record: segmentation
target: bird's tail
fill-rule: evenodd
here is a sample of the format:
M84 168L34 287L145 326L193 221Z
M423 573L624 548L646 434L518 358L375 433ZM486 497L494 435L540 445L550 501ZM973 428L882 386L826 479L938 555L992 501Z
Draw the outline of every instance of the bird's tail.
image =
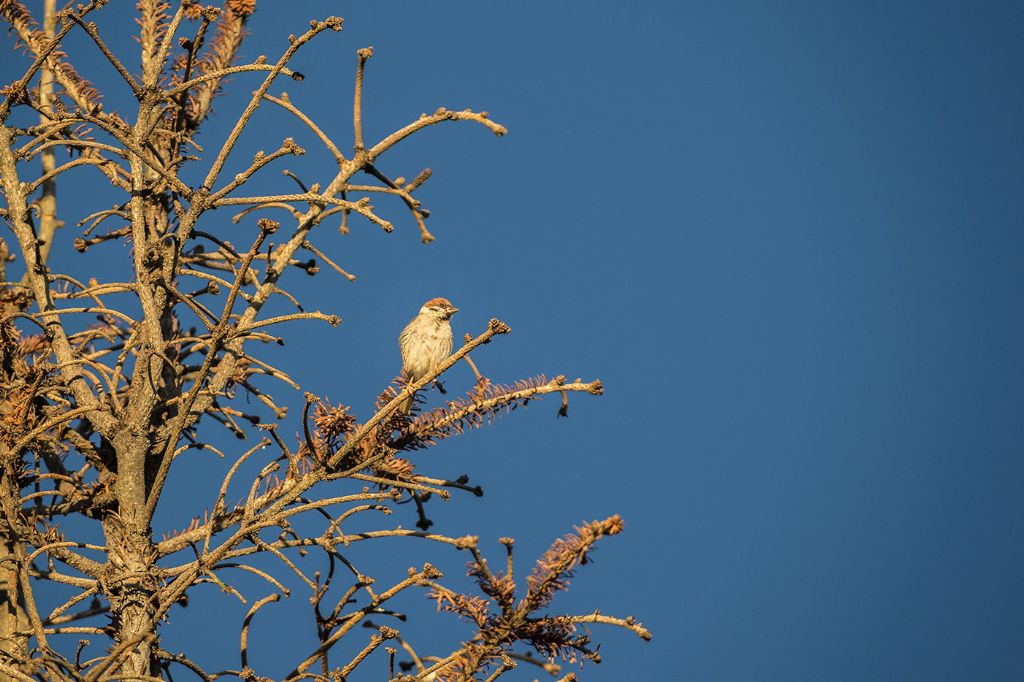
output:
M402 414L409 414L411 411L414 404L415 397L415 393L406 398L399 406L398 409Z

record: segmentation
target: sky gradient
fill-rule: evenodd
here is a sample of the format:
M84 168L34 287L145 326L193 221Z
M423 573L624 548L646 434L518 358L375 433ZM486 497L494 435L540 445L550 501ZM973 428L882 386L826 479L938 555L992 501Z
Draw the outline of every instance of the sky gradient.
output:
M473 355L483 372L502 382L542 372L604 381L604 397L574 396L568 420L556 420L557 400L540 401L492 426L424 453L426 471L470 475L487 493L431 506L437 529L454 536L473 531L493 558L501 557L500 535L514 535L521 567L578 522L620 513L627 531L605 541L552 609L634 615L655 633L651 644L611 629L593 628L605 662L583 669L585 680L790 681L1024 680L1024 321L1024 6L1019 3L911 2L692 2L344 3L260 3L244 57L276 56L310 18L341 14L346 28L316 41L293 62L307 80L282 86L322 126L349 146L355 49L373 44L365 93L366 136L373 141L436 107L485 109L511 132L502 140L471 124L431 129L381 159L382 171L411 178L429 164L436 173L421 193L437 242L425 246L401 204L374 203L398 228L391 236L356 221L348 237L326 230L318 245L359 278L351 284L327 272L291 286L314 308L343 316L341 327L300 326L271 360L292 368L305 389L351 405L365 417L379 388L399 370L397 335L424 300L441 294L463 309L454 319L455 335L481 331L492 316L505 320L514 332ZM264 106L232 162L239 165L291 134L311 153L290 167L309 181L330 177L329 158L281 113ZM237 629L246 608L212 588L171 620L163 643L171 651L192 648L202 627ZM255 665L273 674L281 652L306 652L314 638L302 594L274 616L295 626L256 629ZM198 458L173 476L158 520L179 528L220 482ZM59 189L64 221L76 221L75 205L105 190L85 171ZM430 616L446 626L418 632L424 648L450 646L466 633L451 616ZM123 50L133 50L125 8L107 8L98 19ZM244 105L228 96L199 142L218 139ZM464 571L462 556L419 545L414 550L453 577ZM84 274L97 265L73 253L68 230L55 263ZM404 574L407 545L380 554L382 573ZM79 40L67 49L76 63L104 69L96 50ZM207 660L237 665L234 634L226 652L202 642ZM457 366L447 386L461 393L473 376ZM114 245L102 267L116 268L128 249ZM241 75L229 86L246 95L258 81ZM282 187L272 171L255 188ZM225 217L222 234L247 235ZM18 77L5 57L2 80Z

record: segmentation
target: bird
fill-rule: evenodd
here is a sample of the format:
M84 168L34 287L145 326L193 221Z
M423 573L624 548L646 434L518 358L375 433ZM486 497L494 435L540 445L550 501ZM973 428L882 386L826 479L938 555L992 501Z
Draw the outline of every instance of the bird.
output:
M399 345L403 362L402 375L407 383L417 382L427 375L435 366L450 356L453 345L453 335L450 324L451 317L460 310L446 298L436 297L425 302L417 314L402 331L399 337ZM412 410L414 395L406 399L398 408L402 413L407 414Z

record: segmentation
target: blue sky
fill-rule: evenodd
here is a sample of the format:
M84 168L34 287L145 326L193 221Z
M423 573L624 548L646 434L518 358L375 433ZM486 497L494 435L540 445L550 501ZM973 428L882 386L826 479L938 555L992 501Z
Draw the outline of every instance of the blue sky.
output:
M437 528L454 535L474 531L494 558L502 556L498 536L515 535L521 567L576 522L621 513L627 532L604 543L554 608L635 616L655 633L649 645L621 632L594 628L605 662L583 670L583 680L1018 680L1024 678L1024 418L1024 216L1024 6L1007 2L728 2L710 3L261 3L244 56L278 55L288 33L301 33L309 18L341 14L345 30L320 39L293 62L307 80L281 87L348 146L355 49L373 44L365 101L367 139L376 139L436 107L485 109L511 131L503 140L469 124L430 130L380 159L382 171L411 177L428 164L436 173L421 193L437 242L424 246L402 205L374 202L398 227L391 236L358 221L344 238L327 227L317 244L359 278L352 284L326 273L290 284L316 308L343 316L341 327L300 326L273 359L292 368L307 390L350 404L365 417L377 391L398 370L397 334L425 299L443 294L460 306L455 333L479 332L491 316L508 321L514 332L474 354L480 368L498 382L543 372L605 381L606 396L574 398L568 420L556 420L557 401L538 402L487 429L422 454L421 470L442 475L469 474L487 493L432 506ZM237 666L233 633L225 647L195 636L204 626L236 630L246 608L213 589L170 622L164 642L171 651L199 646L207 660ZM255 666L276 675L314 640L300 594L274 616L296 624L257 631ZM329 159L279 112L263 109L236 162L292 133L311 153L290 167L309 181L330 177ZM159 520L179 527L217 484L200 458L174 478ZM393 559L415 550L454 577L463 572L463 557L419 545L385 547L380 571L405 572ZM442 647L461 636L454 619L426 614L446 627L401 626L411 639ZM87 171L60 189L66 221L97 181ZM201 144L231 125L243 103L223 98ZM125 9L111 6L100 23L132 50ZM115 266L116 245L98 267L61 246L58 255L76 272ZM96 53L80 40L68 50L78 63L103 68ZM241 243L248 234L225 217L220 231ZM447 385L457 391L472 379L460 366ZM234 92L249 93L257 81L239 75ZM272 171L259 187L281 186Z

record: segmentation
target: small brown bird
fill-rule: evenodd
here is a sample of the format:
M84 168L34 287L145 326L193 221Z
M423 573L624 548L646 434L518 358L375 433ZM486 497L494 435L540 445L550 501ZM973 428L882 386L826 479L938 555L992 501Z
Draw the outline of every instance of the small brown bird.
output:
M403 363L403 376L408 383L419 381L437 365L450 356L453 345L453 336L449 320L459 309L453 306L447 298L437 297L427 301L398 337ZM413 395L398 408L407 415L411 410L413 403Z

